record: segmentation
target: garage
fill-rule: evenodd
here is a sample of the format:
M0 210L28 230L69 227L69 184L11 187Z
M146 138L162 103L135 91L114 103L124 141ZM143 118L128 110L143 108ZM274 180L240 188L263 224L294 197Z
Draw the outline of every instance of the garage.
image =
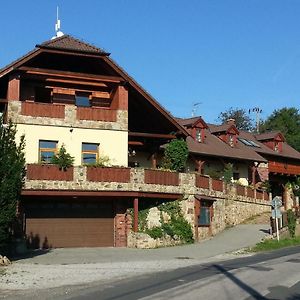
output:
M93 201L85 199L84 201L78 201L63 199L58 200L40 199L40 201L26 201L25 205L25 228L27 243L30 248L45 248L86 247L105 247L114 246L114 213L112 201Z

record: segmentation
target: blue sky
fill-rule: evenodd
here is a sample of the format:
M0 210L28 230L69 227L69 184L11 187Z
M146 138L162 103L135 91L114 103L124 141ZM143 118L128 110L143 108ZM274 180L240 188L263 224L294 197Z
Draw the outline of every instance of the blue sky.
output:
M1 1L1 22L0 63L1 67L31 50L35 45L51 38L54 34L54 27L56 15L56 5L60 6L60 16L62 23L62 31L75 36L111 52L111 57L115 60L169 111L174 115L180 117L190 117L194 103L199 103L196 113L203 116L207 122L214 122L221 111L234 107L248 109L258 106L263 110L262 117L267 117L272 111L286 106L300 108L300 1L296 0L185 0L113 0L105 1L99 0L73 1L69 0L51 1Z

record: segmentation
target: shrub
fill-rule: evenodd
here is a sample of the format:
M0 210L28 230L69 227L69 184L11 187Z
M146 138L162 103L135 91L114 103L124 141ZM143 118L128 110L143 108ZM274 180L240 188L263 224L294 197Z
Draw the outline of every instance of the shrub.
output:
M172 170L176 171L180 171L184 170L188 156L188 148L186 142L182 139L173 139L167 146L165 150L163 161L163 165L162 163L163 168Z
M296 218L294 213L290 208L288 211L287 209L287 214L288 228L290 236L293 238L295 237L296 222Z
M224 180L227 184L232 182L233 174L233 164L231 163L227 163L225 166L223 173Z
M60 148L58 153L51 158L51 163L58 165L60 170L65 170L70 167L73 166L74 161L74 157L73 157L68 153L67 152L64 145L63 144Z
M164 234L162 228L160 227L153 227L153 228L145 230L145 231L150 237L154 239L161 238L162 238Z

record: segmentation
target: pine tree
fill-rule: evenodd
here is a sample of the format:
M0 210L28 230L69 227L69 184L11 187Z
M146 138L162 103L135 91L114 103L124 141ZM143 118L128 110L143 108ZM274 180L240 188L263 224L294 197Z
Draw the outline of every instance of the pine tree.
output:
M25 157L24 152L25 140L24 136L22 136L18 145L15 140L17 130L15 125L10 122L6 125L3 124L3 120L1 117L0 122L0 252L6 251L11 237L11 231L13 223L16 218L16 210L17 202L19 201L22 187L24 183L25 173Z

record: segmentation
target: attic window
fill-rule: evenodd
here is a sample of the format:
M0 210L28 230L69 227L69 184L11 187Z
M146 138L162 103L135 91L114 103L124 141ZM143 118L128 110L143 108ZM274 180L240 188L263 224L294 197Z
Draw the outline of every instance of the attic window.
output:
M200 129L196 129L196 141L198 142L202 142L202 133Z
M275 152L279 152L279 142L275 141L274 146L274 150Z
M232 134L230 134L229 137L229 145L232 147L234 147L234 139Z

